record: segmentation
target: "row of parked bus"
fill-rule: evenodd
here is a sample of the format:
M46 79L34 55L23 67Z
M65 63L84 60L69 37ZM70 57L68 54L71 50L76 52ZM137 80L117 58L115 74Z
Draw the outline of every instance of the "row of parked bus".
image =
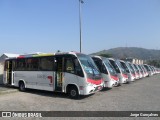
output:
M130 83L138 79L140 79L146 77L151 76L157 73L160 73L160 70L152 66L145 64L133 64L130 62L117 59L112 58L108 58L100 56L92 56L92 58L100 71L103 79L104 81L104 87L111 88L114 86L117 86L126 83Z
M129 83L136 80L147 76L151 76L157 73L160 73L160 70L152 66L146 65L138 65L128 62L111 58L107 58L99 56L91 56L80 53L72 52L68 52L62 53L58 52L53 54L42 54L34 55L36 54L21 55L14 58L10 58L5 60L3 80L4 84L12 86L18 87L20 91L24 91L28 88L33 89L43 90L55 92L63 92L68 94L72 98L77 98L81 95L87 95L92 94L105 88L111 88L114 86L118 86L124 83Z

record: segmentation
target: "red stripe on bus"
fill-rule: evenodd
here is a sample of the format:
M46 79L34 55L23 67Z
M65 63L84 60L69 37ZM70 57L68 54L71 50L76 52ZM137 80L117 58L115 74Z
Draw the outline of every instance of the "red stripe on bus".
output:
M111 78L117 81L118 79L118 77L116 76L112 76L111 74Z
M121 74L123 75L123 77L127 78L129 77L125 74Z
M18 56L20 57L16 57L19 58L26 58L23 56Z
M48 78L50 81L50 83L54 83L53 82L52 76L48 76Z
M133 74L131 75L135 77L137 75Z
M102 83L102 79L98 80L89 79L88 77L87 82L98 85Z

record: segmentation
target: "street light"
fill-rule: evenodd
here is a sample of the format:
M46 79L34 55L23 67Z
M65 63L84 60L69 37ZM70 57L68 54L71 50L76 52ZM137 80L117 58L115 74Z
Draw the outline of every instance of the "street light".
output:
M82 1L84 0L79 0L79 20L80 32L80 54L82 50L82 32L81 19L81 4L85 3Z

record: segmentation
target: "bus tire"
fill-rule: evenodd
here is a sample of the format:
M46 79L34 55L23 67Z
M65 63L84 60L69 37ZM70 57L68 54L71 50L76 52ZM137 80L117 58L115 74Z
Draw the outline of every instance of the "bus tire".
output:
M26 90L24 82L20 81L19 84L19 91L25 92L24 91Z
M68 93L70 98L73 99L78 99L79 97L79 95L77 87L73 86L72 85L69 89Z

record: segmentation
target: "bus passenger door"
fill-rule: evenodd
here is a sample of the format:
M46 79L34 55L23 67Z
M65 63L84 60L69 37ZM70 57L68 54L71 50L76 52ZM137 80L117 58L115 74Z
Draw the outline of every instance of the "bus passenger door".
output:
M64 75L63 69L65 68L63 68L64 64L64 58L62 57L56 57L56 61L55 59L56 63L56 67L55 78L55 91L62 91L62 86Z
M6 84L11 85L12 83L12 61L6 61L5 65L6 71Z

